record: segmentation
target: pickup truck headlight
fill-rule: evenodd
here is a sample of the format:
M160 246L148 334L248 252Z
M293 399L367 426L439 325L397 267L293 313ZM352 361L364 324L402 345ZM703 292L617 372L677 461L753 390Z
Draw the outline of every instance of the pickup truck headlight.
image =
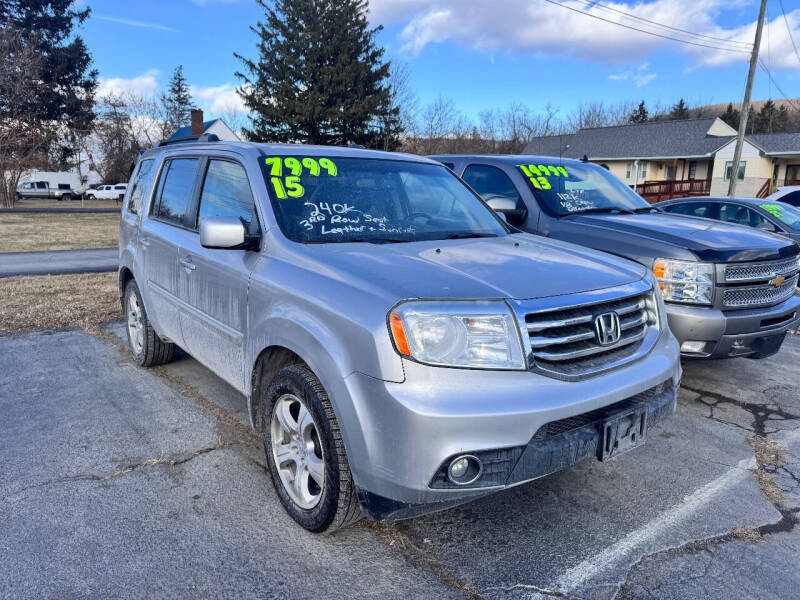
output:
M525 361L518 327L510 309L503 301L470 301L456 302L434 301L408 301L397 306L389 315L389 326L396 348L400 354L429 365L470 368L490 369L525 370Z
M653 270L665 301L694 304L712 304L714 283L714 265L709 263L659 259L655 259Z

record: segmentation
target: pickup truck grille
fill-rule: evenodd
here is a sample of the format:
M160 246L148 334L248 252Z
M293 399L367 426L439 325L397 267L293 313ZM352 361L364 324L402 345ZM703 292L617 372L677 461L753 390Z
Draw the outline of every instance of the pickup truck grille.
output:
M658 329L657 314L653 292L648 292L604 302L587 304L561 309L551 309L525 314L525 323L530 344L530 361L533 369L558 378L574 379L588 377L634 360L650 349L643 349L643 343L650 332ZM606 345L600 344L596 321L598 316L607 313L616 313L620 326L620 336L616 342Z
M723 305L728 308L757 306L777 304L786 300L794 294L798 283L798 276L796 273L794 276L785 280L781 285L777 286L765 284L749 287L738 287L725 289L723 299Z
M787 277L798 272L798 257L792 259L755 264L733 264L725 266L724 277L726 282L741 282L765 280L771 279L779 275Z

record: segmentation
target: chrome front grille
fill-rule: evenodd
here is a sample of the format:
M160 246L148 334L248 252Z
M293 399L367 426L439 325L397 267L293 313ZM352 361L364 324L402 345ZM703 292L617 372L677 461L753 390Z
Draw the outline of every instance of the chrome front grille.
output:
M527 313L524 318L530 348L529 361L533 369L557 378L576 379L591 376L634 360L649 351L657 337L658 327L657 308L652 290L635 294L563 308L549 308ZM620 337L614 344L601 345L595 318L605 313L616 313L619 320Z
M747 263L726 265L724 272L724 278L726 282L741 282L765 280L772 279L778 275L789 276L798 272L798 257L790 259L753 264Z
M729 288L724 290L723 303L724 307L732 308L737 307L745 307L777 304L790 298L795 292L798 282L798 276L796 273L794 276L784 281L781 285L777 286L766 284L756 286Z

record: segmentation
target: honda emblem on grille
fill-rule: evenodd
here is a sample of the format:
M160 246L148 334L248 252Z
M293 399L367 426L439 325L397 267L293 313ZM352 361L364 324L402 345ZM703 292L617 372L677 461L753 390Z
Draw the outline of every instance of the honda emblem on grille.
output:
M777 275L775 278L771 279L768 283L773 286L775 287L779 287L784 283L785 279L786 278L782 275Z
M596 316L594 320L595 330L598 343L602 346L608 346L617 343L621 336L621 329L619 315L615 312L608 312Z

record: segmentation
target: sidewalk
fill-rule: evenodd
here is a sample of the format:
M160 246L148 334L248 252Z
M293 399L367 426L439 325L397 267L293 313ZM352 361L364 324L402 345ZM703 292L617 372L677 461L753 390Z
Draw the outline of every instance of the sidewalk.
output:
M111 272L117 270L118 264L119 251L117 247L105 248L51 251L0 253L0 277L5 277L35 275Z

